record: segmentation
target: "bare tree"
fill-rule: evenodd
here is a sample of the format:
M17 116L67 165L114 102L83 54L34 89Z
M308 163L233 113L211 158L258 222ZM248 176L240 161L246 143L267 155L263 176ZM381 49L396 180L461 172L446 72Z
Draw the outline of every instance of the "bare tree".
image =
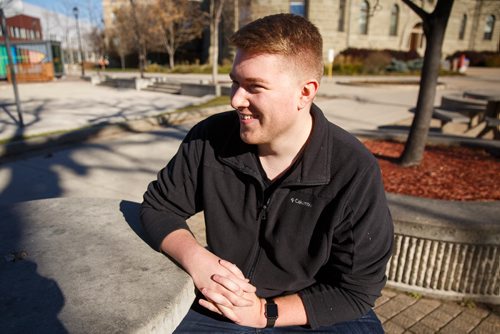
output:
M129 0L129 5L125 4L115 11L115 37L119 43L120 47L133 47L138 54L139 62L139 66L141 78L144 78L144 74L146 63L148 47L151 45L152 33L152 27L151 23L154 17L154 14L150 5L143 2L137 2L133 0Z
M418 165L422 160L431 122L436 92L437 81L440 67L442 48L444 37L454 0L438 0L432 12L428 12L411 0L401 0L407 5L421 18L424 32L427 42L424 57L423 67L421 73L420 86L415 114L405 148L400 160L401 165L406 166Z
M103 60L106 54L106 40L105 31L102 29L98 27L93 27L91 31L88 36L89 40L91 46L98 56L99 60Z
M201 9L199 3L187 0L157 0L154 6L157 21L156 28L159 32L161 47L165 49L169 56L169 67L174 69L175 63L175 53L179 47L183 44L201 36L203 30L208 18L206 14Z

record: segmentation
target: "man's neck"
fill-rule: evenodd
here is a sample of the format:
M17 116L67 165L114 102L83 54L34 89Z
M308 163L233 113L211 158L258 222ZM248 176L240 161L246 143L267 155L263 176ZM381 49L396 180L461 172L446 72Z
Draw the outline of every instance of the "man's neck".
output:
M267 176L272 181L287 171L300 156L307 142L313 127L313 121L312 116L308 113L308 117L297 127L297 131L294 131L286 136L287 137L280 138L272 143L258 146L258 153L259 159L263 168Z

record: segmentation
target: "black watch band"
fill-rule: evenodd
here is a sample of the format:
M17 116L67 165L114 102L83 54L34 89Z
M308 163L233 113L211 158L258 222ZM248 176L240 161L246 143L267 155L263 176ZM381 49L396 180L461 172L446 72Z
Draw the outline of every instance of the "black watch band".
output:
M267 321L266 328L273 328L278 317L278 307L277 305L272 298L266 298L265 313L265 314Z

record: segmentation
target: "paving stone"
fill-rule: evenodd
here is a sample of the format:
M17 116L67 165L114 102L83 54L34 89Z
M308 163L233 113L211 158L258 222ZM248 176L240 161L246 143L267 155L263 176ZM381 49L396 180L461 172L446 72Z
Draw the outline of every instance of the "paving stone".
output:
M450 309L445 306L446 305L442 305L436 309L432 312L420 320L419 323L431 329L438 330L443 327L451 321L459 313L450 313Z
M474 316L465 312L463 312L460 314L440 330L444 333L469 333L481 322L482 318Z
M391 321L388 321L383 325L385 333L390 334L401 334L405 332L405 328L401 327L401 326Z
M481 318L481 319L486 317L491 312L483 306L479 306L477 307L466 307L464 311L464 313L472 316L475 317Z
M436 333L436 329L431 328L427 326L421 322L418 322L410 328L411 333L418 334L431 334Z
M496 334L500 333L500 316L494 314L490 314L470 333L475 334Z
M384 295L383 295L377 299L375 303L375 308L385 303L391 299L391 298L388 297Z
M386 318L390 319L407 308L418 301L405 294L398 294L398 295L377 308L377 313Z
M385 296L389 298L392 298L401 293L387 288L382 290L382 296Z
M440 302L435 300L429 299L420 299L414 304L395 316L391 321L396 323L405 328L409 328L430 313L440 306Z
M377 315L377 316L383 325L387 320L389 320L384 317L378 314Z
M445 304L444 302L440 308L440 311L444 313L448 314L453 317L457 316L459 314L463 311L463 308L457 304L456 303L446 302Z

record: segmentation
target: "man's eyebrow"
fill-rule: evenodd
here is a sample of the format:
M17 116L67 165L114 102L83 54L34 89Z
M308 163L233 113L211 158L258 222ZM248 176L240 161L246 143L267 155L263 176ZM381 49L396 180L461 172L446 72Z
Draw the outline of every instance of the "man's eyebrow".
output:
M244 78L243 82L244 81L246 83L268 83L266 79L255 77L256 78L252 77L248 78ZM229 73L229 78L230 76L231 80L235 80L235 76L231 73Z

